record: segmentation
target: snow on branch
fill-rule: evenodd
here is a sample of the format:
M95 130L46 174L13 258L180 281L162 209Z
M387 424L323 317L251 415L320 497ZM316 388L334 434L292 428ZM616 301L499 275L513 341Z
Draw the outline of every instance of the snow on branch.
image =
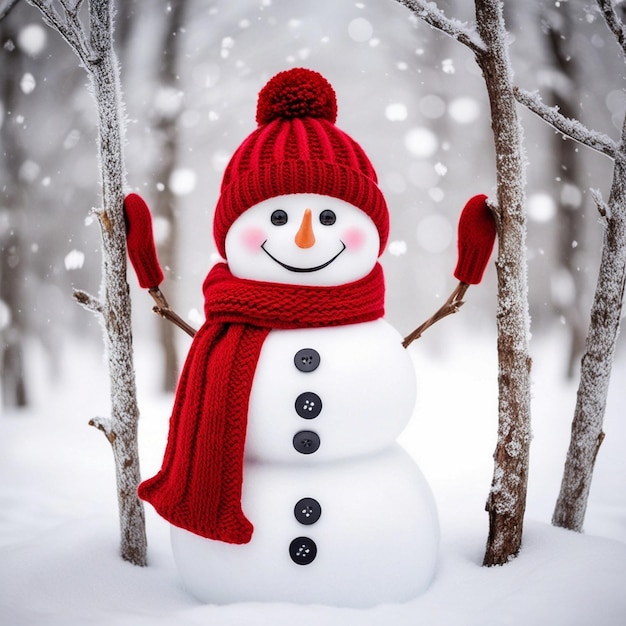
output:
M53 28L57 30L79 57L85 68L94 62L94 55L90 46L82 24L78 15L79 10L84 0L61 0L61 5L63 8L63 13L59 13L53 6L53 0L27 0L28 3L39 9L46 23Z
M626 58L626 27L622 22L616 13L614 3L610 0L597 0L597 3L600 10L609 29L614 35L622 49L622 50Z
M609 206L605 202L599 189L593 188L590 189L592 197L605 224L607 220L611 217L611 211Z
M96 314L100 315L104 315L104 308L103 304L100 300L88 293L82 290L75 289L73 292L73 296L76 301L82 306L86 309Z
M97 416L89 420L89 425L94 427L103 432L112 445L117 436L113 430L112 425L112 420L109 418Z
M544 104L537 92L530 92L514 87L515 99L567 137L596 150L615 160L617 145L611 138L604 134L590 130L577 120L568 118L559 113L558 107L550 107Z
M428 2L424 0L396 0L397 2L413 11L416 15L432 27L441 31L462 43L468 47L475 53L484 53L486 49L484 44L476 31L468 26L465 22L447 17L437 6L435 2Z

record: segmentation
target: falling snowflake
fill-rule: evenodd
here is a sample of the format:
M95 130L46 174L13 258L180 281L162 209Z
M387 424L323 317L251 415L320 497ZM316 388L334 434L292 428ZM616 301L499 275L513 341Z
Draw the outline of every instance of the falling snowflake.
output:
M180 196L186 195L190 193L195 189L196 183L196 174L193 170L186 168L179 168L172 172L169 182L169 186L171 190L175 195Z
M456 70L455 69L454 64L452 59L448 58L449 59L444 59L442 62L442 71L446 74L455 74Z
M397 240L389 243L388 248L389 253L393 256L398 257L406 254L408 249L406 241L401 240Z
M407 119L408 113L406 105L402 103L392 103L386 106L385 112L385 116L388 120L393 121L403 121Z
M528 199L528 214L530 219L538 223L544 223L548 222L554 218L556 213L556 209L554 201L551 196L545 193L537 193L532 195Z
M11 323L11 312L9 306L0 298L0 331L2 331L9 327Z
M372 37L374 29L371 23L365 18L360 17L352 20L351 21L348 26L348 35L353 40L360 43L367 42Z
M25 94L30 94L35 89L36 85L36 81L33 75L27 72L22 77L20 83L20 87L21 91Z
M412 155L421 158L426 158L433 155L438 150L438 140L435 134L429 129L422 127L415 127L408 132L405 136L404 141L405 146Z
M85 257L84 253L78 250L74 249L65 256L64 263L66 270L70 271L79 269L83 268Z
M41 53L45 47L47 42L47 34L44 28L39 24L34 23L26 26L21 30L17 38L17 42L21 50L30 56L34 57Z
M478 119L480 115L480 105L474 98L466 97L460 97L450 102L448 109L449 113L453 120L460 124L468 124L472 123Z

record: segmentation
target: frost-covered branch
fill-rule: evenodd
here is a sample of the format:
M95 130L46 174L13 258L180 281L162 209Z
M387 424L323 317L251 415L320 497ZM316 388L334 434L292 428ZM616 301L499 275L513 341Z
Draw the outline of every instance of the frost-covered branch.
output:
M47 0L27 0L28 3L39 9L46 23L51 27L57 30L79 57L84 67L87 67L93 60L93 55L85 33L77 12L76 7L66 7L66 3L61 3L66 13L63 15L58 13L53 6L51 1ZM79 6L82 0L76 5Z
M424 0L395 0L411 10L421 19L431 26L455 39L469 48L475 53L485 52L485 45L476 31L465 23L455 19L447 17L437 6L434 2L428 2Z
M89 421L89 425L94 427L103 432L104 434L111 444L113 444L116 438L116 435L114 431L112 422L109 418L98 416L96 416Z
M597 0L597 3L600 10L609 29L613 33L623 52L626 61L626 25L623 24L616 13L612 0Z
M516 87L514 91L516 100L567 137L602 153L611 158L615 158L617 145L611 138L604 134L590 130L577 120L565 117L559 112L558 107L548 107L541 99L537 92L529 92Z
M73 293L74 299L82 306L88 310L101 316L104 314L104 308L102 302L98 299L90 294L82 290L75 289Z
M602 218L605 222L611 217L611 213L610 208L605 202L599 189L592 188L590 191L599 213Z

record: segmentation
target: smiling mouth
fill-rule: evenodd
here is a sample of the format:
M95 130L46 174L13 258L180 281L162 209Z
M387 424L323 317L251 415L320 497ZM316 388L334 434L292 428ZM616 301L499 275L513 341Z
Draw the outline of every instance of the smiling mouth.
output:
M267 240L261 244L261 249L274 261L287 270L292 272L303 273L314 272L323 269L329 265L340 256L346 248L345 243L341 242L342 248L339 252L326 262L320 265L312 267L302 268L289 265L282 262L271 254L264 246L267 242Z

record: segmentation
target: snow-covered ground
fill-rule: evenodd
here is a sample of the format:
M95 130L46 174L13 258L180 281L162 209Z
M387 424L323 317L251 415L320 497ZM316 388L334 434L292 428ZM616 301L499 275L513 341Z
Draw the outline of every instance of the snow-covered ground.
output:
M445 322L411 347L418 374L419 402L414 420L401 439L428 477L438 504L442 531L440 569L429 591L409 604L382 606L366 611L286 604L200 605L182 589L170 552L168 526L147 506L150 567L137 569L118 558L117 508L111 451L102 434L86 425L91 416L107 413L106 375L100 357L78 346L68 349L52 383L43 368L37 377L36 402L29 410L4 414L0 420L0 625L19 626L28 624L69 626L91 624L118 626L210 624L214 626L315 624L348 626L481 625L620 626L626 623L626 427L625 358L617 358L605 423L606 438L598 457L584 535L554 528L548 523L559 485L575 398L575 385L562 382L562 336L534 338L533 439L528 505L523 549L519 557L505 567L481 568L487 529L484 505L491 477L496 428L496 358L493 337L475 336L451 322ZM142 415L140 440L143 475L148 476L159 468L172 398L155 393L154 354L141 343L137 349L137 367ZM44 362L34 349L33 362Z

